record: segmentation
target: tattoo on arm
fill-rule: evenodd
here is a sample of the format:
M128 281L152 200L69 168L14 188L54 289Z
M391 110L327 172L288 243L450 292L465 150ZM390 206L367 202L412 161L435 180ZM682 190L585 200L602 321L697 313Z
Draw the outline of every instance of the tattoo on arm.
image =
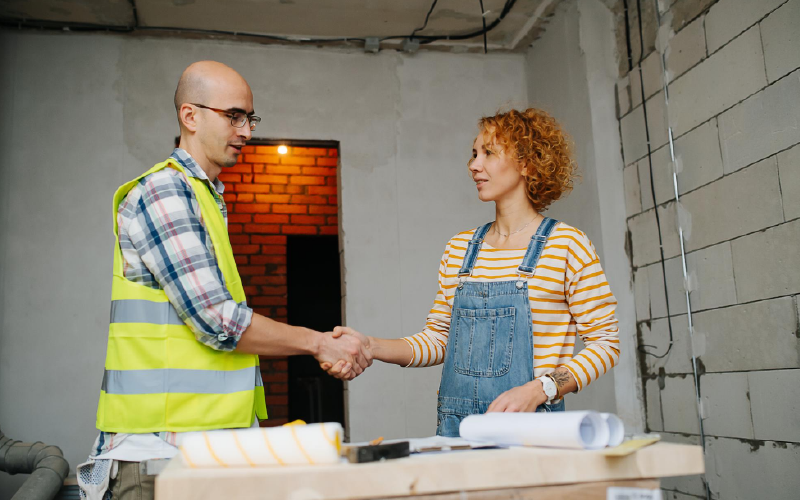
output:
M552 373L554 379L559 389L559 393L563 394L562 388L569 383L571 379L571 375L567 369L563 369L559 368Z

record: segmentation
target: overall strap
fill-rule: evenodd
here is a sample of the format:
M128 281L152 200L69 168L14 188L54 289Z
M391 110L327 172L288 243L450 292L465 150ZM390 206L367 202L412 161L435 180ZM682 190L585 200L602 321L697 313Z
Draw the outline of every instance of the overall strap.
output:
M493 222L490 222L478 228L475 232L472 239L469 241L461 269L459 270L458 277L460 278L471 275L481 246L484 238L486 234L492 226Z
M560 222L546 216L537 230L536 234L532 236L525 255L521 264L518 269L518 274L521 276L531 277L534 273L536 266L541 255L547 240L556 225Z

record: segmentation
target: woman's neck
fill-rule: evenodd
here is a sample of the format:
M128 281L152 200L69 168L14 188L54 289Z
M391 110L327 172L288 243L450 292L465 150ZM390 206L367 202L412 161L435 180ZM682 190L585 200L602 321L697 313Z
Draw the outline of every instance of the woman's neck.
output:
M532 221L540 215L533 209L526 196L524 200L505 200L496 202L496 221L494 225L494 230L504 235L509 235L519 230Z

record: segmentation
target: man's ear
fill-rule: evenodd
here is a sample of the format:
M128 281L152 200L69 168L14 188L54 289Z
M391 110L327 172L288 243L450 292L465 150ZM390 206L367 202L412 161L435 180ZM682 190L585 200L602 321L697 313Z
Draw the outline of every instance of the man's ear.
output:
M179 114L179 119L183 127L192 132L196 132L198 124L197 123L197 116L196 111L193 106L187 103L182 104L178 114Z

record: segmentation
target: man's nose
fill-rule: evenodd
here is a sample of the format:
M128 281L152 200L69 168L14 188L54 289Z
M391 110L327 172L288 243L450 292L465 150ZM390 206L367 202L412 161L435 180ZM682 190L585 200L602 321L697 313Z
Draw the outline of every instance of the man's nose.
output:
M249 123L245 123L239 130L239 134L238 135L246 140L250 140L252 136L252 132L250 129L250 125Z

